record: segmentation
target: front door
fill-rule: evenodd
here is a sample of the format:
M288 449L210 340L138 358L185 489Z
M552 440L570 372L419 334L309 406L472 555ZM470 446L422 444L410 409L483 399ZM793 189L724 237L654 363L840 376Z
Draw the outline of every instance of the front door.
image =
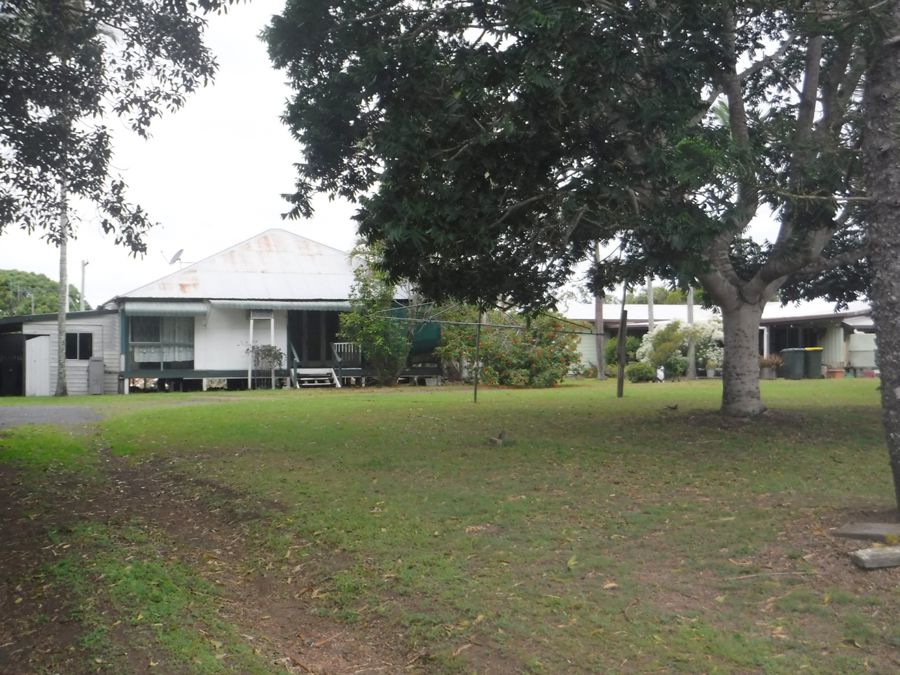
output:
M301 367L317 367L330 366L334 360L331 351L331 344L336 341L336 337L339 327L339 313L334 311L302 310L302 311L288 311L288 354L292 346L300 362Z

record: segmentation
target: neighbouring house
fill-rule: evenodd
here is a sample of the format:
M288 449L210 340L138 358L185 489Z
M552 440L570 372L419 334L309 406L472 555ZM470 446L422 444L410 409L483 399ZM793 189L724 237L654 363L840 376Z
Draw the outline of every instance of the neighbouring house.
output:
M108 301L99 311L68 314L67 344L74 345L67 367L70 394L128 392L131 385L147 383L173 389L204 389L211 384L243 389L262 374L253 362L253 346L274 345L287 356L275 376L300 384L339 386L351 378L362 380L368 375L359 346L338 340L339 314L350 310L349 296L355 278L349 254L281 229L272 229ZM55 315L0 319L0 364L12 364L0 390L8 394L50 395L55 380ZM413 351L420 357L407 376L439 376L439 364L426 357L441 338L433 325L422 329ZM95 381L101 368L102 362L102 383Z
M808 347L822 347L822 363L831 369L858 371L875 368L875 335L870 306L865 302L852 302L844 309L836 310L833 303L819 300L805 303L782 305L776 302L768 303L762 315L759 336L759 354L764 355L775 354L787 348ZM648 305L627 304L627 334L641 336L649 330ZM688 324L688 309L686 305L655 304L653 308L654 324L662 324L675 320ZM563 310L566 318L585 323L594 329L594 305L590 303L571 303ZM603 332L607 338L617 336L622 304L603 304ZM593 334L583 334L579 346L583 364L598 364L595 340ZM695 305L693 309L693 320L698 323L718 315L716 311Z

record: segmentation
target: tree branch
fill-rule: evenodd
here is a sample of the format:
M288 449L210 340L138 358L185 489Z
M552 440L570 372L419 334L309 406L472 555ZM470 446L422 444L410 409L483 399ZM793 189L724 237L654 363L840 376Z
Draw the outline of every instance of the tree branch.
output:
M803 267L795 273L790 275L793 279L801 281L810 280L823 273L836 268L857 262L871 254L867 245L862 247L836 255L830 258L821 257Z

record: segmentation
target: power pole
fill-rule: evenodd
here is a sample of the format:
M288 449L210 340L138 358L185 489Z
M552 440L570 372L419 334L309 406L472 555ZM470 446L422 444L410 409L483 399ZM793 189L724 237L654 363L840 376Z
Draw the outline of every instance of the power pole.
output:
M85 311L85 269L89 262L90 261L82 260L81 263L81 287L80 294L79 311Z

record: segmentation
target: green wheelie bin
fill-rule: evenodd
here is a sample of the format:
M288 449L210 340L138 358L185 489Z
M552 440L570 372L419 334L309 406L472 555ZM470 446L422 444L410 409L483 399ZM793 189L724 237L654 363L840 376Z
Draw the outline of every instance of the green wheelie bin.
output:
M823 347L808 347L804 349L804 377L810 379L822 379L822 359Z
M781 367L782 375L785 379L802 379L804 376L804 360L805 350L802 348L789 348L781 351L781 355L783 362Z

